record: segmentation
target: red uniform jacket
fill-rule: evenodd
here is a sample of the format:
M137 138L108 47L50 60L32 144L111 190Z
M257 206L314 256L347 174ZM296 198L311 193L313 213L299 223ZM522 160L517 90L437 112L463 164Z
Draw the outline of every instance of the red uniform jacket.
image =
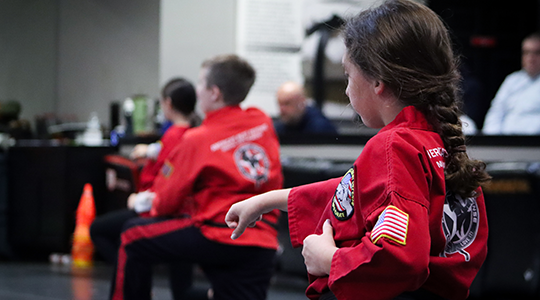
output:
M294 188L289 195L288 206L291 240L294 246L300 245L306 236L314 233L321 234L323 221L330 218L334 231L334 238L339 249L333 256L330 275L325 277L310 276L310 285L306 293L312 299L316 299L329 288L339 299L391 299L404 292L423 288L448 299L466 299L469 287L486 257L488 232L484 201L480 189L478 198L464 199L457 197L445 204L444 149L440 136L434 132L422 114L413 107L406 107L391 123L386 126L366 144L361 154L344 177Z
M238 106L229 106L208 114L202 124L198 127L188 130L169 158L163 166L162 171L156 179L153 189L157 194L152 204L151 216L175 215L189 212L194 225L200 228L203 235L213 241L229 244L277 249L277 234L276 225L279 214L277 210L265 215L262 222L258 222L257 227L247 230L239 239L232 241L230 237L232 230L227 227L224 221L226 213L232 204L264 192L282 187L283 179L279 153L279 143L270 118L260 110L253 108L244 110Z
M140 175L139 184L139 191L145 191L151 187L155 178L158 174L162 167L165 160L178 143L186 131L190 127L184 126L173 125L169 127L163 135L159 142L161 145L161 149L158 156L156 160L148 159L143 168Z

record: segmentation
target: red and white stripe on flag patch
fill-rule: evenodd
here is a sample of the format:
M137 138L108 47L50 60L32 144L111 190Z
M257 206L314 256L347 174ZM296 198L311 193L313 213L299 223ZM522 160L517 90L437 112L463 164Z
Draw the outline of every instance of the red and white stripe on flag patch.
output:
M402 211L394 206L390 205L380 214L378 220L373 229L371 233L371 239L374 244L381 238L385 237L405 246L407 234L409 217L408 214Z

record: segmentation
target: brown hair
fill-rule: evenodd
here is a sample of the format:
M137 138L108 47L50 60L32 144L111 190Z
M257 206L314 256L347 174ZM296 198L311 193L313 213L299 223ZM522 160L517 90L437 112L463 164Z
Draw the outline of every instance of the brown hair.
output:
M363 11L346 23L343 31L348 56L369 78L382 82L406 105L413 105L422 112L440 135L444 143L447 153L445 170L447 189L463 196L471 196L479 185L491 179L485 170L485 163L478 160L471 160L466 153L465 140L460 119L460 93L459 86L461 78L458 69L458 58L454 55L447 29L437 15L424 5L412 1L402 0L389 0L379 6Z
M228 55L220 55L203 62L202 67L208 69L206 81L207 81L207 87L216 86L218 87L223 95L224 100L227 105L236 105L242 102L246 97L249 92L251 87L255 81L256 73L252 66L245 60L236 55L230 54Z

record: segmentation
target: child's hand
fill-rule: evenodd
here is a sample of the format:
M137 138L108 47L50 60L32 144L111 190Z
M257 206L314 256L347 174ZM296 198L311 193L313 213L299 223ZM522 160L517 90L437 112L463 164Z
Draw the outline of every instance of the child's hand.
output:
M225 221L229 228L235 229L232 234L231 237L233 240L241 236L247 227L254 227L257 221L260 221L262 218L262 213L258 209L257 201L256 196L232 205L225 218Z
M335 244L333 236L333 228L331 225L330 220L326 220L323 225L323 233L320 235L312 234L305 238L303 242L303 248L302 253L308 273L317 276L324 276L329 275L333 256L338 249Z
M147 154L148 145L144 144L137 144L133 149L131 153L130 154L130 158L133 159L145 158Z
M242 235L247 227L254 227L257 221L262 220L262 215L271 211L274 209L279 209L283 211L287 211L287 201L290 189L282 189L278 190L275 190L254 196L246 200L233 204L229 210L225 218L226 224L231 228L235 229L231 235L231 239L235 239Z
M127 202L127 208L133 210L136 202L137 193L133 193L129 195Z

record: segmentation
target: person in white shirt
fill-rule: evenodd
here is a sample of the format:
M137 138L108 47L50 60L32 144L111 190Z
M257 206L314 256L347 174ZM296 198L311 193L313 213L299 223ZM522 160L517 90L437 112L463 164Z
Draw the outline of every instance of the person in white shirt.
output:
M529 35L522 41L522 69L507 76L501 85L487 113L483 127L482 132L487 135L540 135L540 70L540 32Z
M462 129L464 134L467 135L473 135L477 134L478 130L478 129L474 120L467 115L466 114L462 114L460 117L460 119L462 123Z

